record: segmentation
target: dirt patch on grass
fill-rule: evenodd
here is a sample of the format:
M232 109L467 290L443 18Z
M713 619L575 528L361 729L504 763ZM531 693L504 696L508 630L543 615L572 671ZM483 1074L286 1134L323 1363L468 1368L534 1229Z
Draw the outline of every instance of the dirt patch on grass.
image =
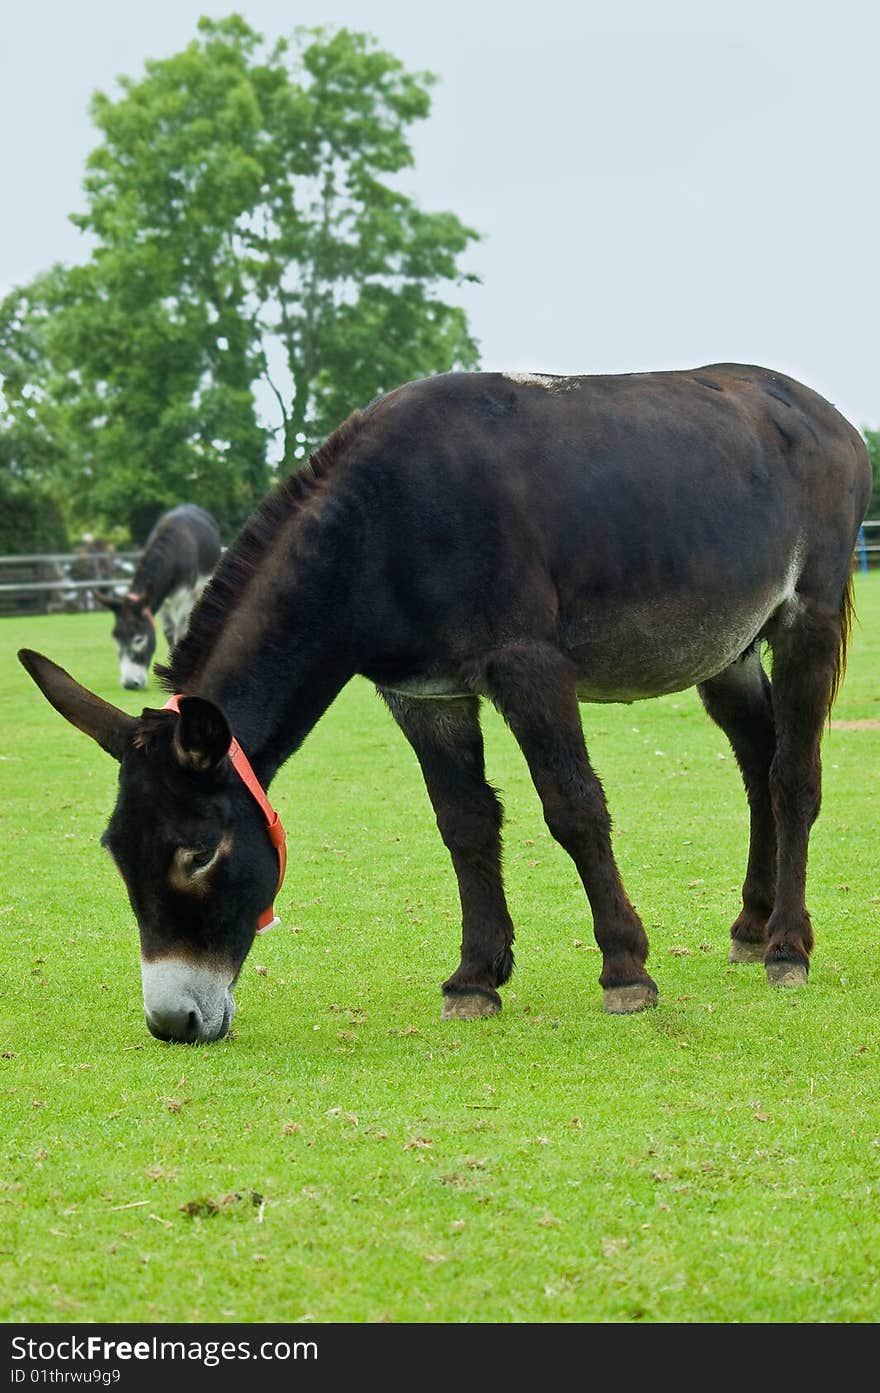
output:
M880 718L868 718L855 720L831 721L831 729L848 730L857 730L880 729Z

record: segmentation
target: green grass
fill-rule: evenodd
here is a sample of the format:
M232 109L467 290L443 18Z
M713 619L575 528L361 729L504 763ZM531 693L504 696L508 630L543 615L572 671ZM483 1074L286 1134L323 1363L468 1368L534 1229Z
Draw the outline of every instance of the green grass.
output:
M588 908L572 865L548 836L520 752L494 712L485 715L488 770L506 800L506 874L519 963L496 1019L441 1023L439 984L458 962L457 888L412 754L368 684L354 682L271 787L289 832L290 866L279 904L283 926L257 943L241 975L234 1037L204 1049L164 1045L148 1036L142 1014L136 933L121 882L97 842L114 801L113 761L52 711L13 657L22 644L45 651L110 700L136 713L145 695L120 691L106 614L1 621L0 1082L0 1318L9 1322L874 1322L880 1319L880 1114L877 1090L880 898L877 851L879 730L831 730L824 747L824 806L811 843L809 898L817 940L808 987L796 992L768 988L762 969L727 965L727 944L745 864L747 808L732 753L691 692L641 705L583 708L589 748L608 794L622 874L649 932L660 1007L632 1018L604 1015ZM857 578L858 625L835 719L880 717L880 572Z

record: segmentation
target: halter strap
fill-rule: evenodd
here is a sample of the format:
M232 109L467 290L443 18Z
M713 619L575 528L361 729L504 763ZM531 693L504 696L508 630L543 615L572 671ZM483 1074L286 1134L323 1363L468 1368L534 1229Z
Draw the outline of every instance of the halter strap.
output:
M277 811L273 808L256 776L244 751L236 739L232 737L227 753L234 769L259 806L265 819L268 836L277 853L279 865L279 877L275 895L280 892L285 876L287 859L286 846L286 833ZM262 933L277 925L280 921L275 915L273 902L262 912L257 921L256 933ZM180 714L180 696L176 693L162 707Z
M141 605L141 610L143 614L155 629L155 618L150 608L142 603L143 597L133 592L128 592L125 597L128 601Z

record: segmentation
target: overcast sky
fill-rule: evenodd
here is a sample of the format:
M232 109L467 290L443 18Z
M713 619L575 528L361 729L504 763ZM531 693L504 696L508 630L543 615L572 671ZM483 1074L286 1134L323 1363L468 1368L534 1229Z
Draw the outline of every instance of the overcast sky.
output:
M0 294L54 263L83 260L86 248L67 216L80 208L85 156L99 142L87 111L94 90L114 94L118 75L140 76L146 59L168 56L194 38L197 16L239 13L272 40L298 24L338 24L368 32L411 68L438 74L431 117L412 131L417 163L405 186L425 210L451 209L484 236L467 261L483 282L461 293L486 368L582 373L641 371L727 361L759 363L794 375L826 395L859 427L880 427L880 139L880 3L874 0L550 0L306 0L241 0L240 4L184 0L0 0Z

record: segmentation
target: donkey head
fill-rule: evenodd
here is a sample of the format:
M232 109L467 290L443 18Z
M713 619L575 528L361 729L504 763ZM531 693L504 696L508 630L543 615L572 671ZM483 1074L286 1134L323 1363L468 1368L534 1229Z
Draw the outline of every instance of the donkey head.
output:
M21 649L18 658L51 704L70 722L121 763L116 804L102 840L122 875L139 928L144 1008L149 1029L158 1039L202 1044L225 1036L235 1013L232 989L279 882L279 856L266 832L266 818L229 758L235 746L226 717L214 703L195 696L179 698L179 711L144 710L140 718L130 716L80 685L64 670L33 650Z
M131 593L121 597L105 592L95 591L95 598L99 603L113 612L114 618L112 636L116 644L120 662L120 679L122 688L140 690L147 686L149 666L156 648L156 628L154 618L142 595Z

